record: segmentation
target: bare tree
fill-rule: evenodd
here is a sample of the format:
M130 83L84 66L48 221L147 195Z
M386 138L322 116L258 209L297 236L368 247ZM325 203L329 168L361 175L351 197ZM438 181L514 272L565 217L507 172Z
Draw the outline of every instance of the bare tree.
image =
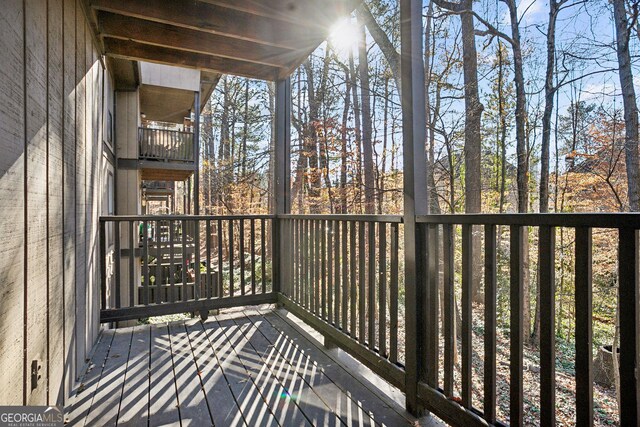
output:
M640 168L638 149L639 133L638 110L632 72L629 45L631 31L638 18L638 1L633 1L631 16L629 21L624 0L612 0L616 33L616 44L624 111L625 129L625 153L628 187L629 210L634 211L640 211L640 194L639 190Z
M474 23L473 0L462 0L458 3L444 0L433 0L439 7L460 15L463 52L464 97L465 105L465 142L464 146L465 164L465 213L478 213L482 211L481 182L481 123L481 118L484 107L480 101L478 86L478 66ZM474 254L473 265L472 294L474 299L478 298L482 272L481 265L480 248L481 244L479 230L474 229L472 245Z

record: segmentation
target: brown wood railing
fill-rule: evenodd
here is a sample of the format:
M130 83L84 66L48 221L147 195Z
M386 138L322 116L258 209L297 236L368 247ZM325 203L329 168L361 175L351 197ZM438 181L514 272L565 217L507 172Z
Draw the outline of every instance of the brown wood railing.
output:
M339 346L404 392L414 388L423 407L452 425L523 425L525 396L524 371L525 350L524 319L525 241L540 255L537 262L540 315L539 377L541 426L556 424L556 281L555 276L556 232L561 229L574 235L575 303L571 314L575 338L575 410L577 425L592 425L594 413L593 385L592 278L593 229L611 229L616 233L620 329L620 425L638 425L638 237L640 214L505 214L501 215L430 215L417 217L416 247L420 274L417 278L418 298L414 301L405 301L404 230L402 217L374 215L327 215L103 217L101 223L102 260L110 249L117 262L103 263L102 322L122 320L176 312L197 311L240 305L277 302L322 333L328 346ZM497 287L507 288L509 367L508 383L509 395L508 420L497 412L498 371L497 366ZM185 269L168 277L168 283L150 282L150 276L164 277L150 256L170 260L169 269L177 269L174 258L187 259L192 244L192 265L205 265L204 271L190 279ZM474 318L472 295L475 250L482 251L481 274L484 293L481 321ZM405 327L405 309L411 305L418 318L416 336L408 336ZM507 246L508 268L500 269L497 259L502 234L506 236L501 246ZM404 366L407 354L418 354L416 377ZM480 337L484 351L474 350L474 328L481 323L484 330ZM482 375L473 366L473 356L482 357ZM271 241L279 238L279 253L271 255ZM139 224L151 235L141 239L136 231ZM191 222L196 238L178 230L186 230ZM136 261L140 266L141 280L133 276ZM481 246L473 245L473 234L480 235ZM129 263L129 279L119 270ZM459 335L455 326L458 309L461 325ZM125 304L121 289L130 293ZM134 257L129 256L126 248L134 248ZM479 391L472 386L479 381L482 385ZM459 347L459 365L454 359ZM113 264L115 272L104 266Z
M392 383L404 388L404 372L402 366L404 359L403 337L404 333L404 296L402 283L404 278L401 267L400 234L402 230L402 218L397 216L353 215L284 215L278 217L286 245L283 249L283 258L286 262L282 272L282 282L280 298L285 307L323 332L326 343L343 347Z
M139 158L146 160L180 161L185 162L194 162L194 134L190 132L140 127L138 130L139 152Z
M496 258L498 226L508 230L509 284L509 425L523 425L524 421L524 363L524 311L525 243L528 229L537 234L538 278L540 293L540 424L544 426L556 424L556 327L556 284L555 275L556 233L561 227L575 232L575 304L573 318L575 329L575 411L577 425L592 425L594 417L592 354L592 297L592 229L613 229L617 234L620 335L620 388L621 402L620 425L638 425L638 382L636 371L638 364L638 234L640 214L481 214L476 215L430 215L417 218L426 248L422 258L427 275L419 285L425 290L424 306L420 312L424 313L424 337L407 337L407 343L415 342L424 346L424 357L420 362L423 375L417 378L419 394L424 405L446 421L455 424L473 425L500 424L507 422L496 417L496 298L496 292L499 275ZM473 251L472 234L479 227L483 243L484 289L484 357L482 407L475 407L471 399L479 390L473 390L472 303ZM454 390L454 320L455 316L454 287L456 272L461 275L461 317L460 354L459 404ZM442 324L438 321L439 293L437 288L443 285ZM444 363L439 367L438 346L443 341ZM460 271L456 271L455 252L461 254ZM460 240L456 241L456 227L461 227Z
M164 216L107 216L100 219L101 247L103 251L101 307L101 322L110 322L185 312L200 312L204 317L209 309L276 301L272 290L270 237L267 233L271 226L272 217L263 215L247 216Z

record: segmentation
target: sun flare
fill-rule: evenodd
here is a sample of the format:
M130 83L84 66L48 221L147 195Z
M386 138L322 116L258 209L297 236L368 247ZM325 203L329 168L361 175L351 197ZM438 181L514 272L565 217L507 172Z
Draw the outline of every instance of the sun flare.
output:
M333 26L330 31L329 41L334 50L341 55L347 55L357 46L359 37L358 28L353 20L349 17L341 20L334 25Z

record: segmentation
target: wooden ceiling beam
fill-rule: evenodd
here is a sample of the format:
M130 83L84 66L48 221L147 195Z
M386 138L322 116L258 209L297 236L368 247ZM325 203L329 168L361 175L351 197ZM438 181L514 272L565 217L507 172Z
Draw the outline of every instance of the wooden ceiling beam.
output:
M164 47L151 45L128 40L104 37L104 43L107 55L132 60L140 60L184 67L209 70L264 80L272 81L278 78L281 70L275 67L197 53L188 52Z
M316 27L324 29L331 27L339 17L347 16L361 4L363 0L249 0L200 0L207 3L221 6L269 18Z
M326 29L285 22L205 2L189 0L90 0L92 8L99 10L145 19L172 25L251 41L262 44L303 51L312 46L316 46L327 37L328 33Z
M102 36L137 41L142 43L239 60L276 67L280 67L297 59L299 52L278 47L262 45L252 42L165 24L101 11L98 15L98 20Z

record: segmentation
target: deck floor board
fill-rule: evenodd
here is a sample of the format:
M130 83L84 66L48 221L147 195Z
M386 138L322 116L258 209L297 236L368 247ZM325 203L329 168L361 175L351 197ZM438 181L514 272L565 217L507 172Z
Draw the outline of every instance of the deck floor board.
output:
M83 381L65 410L69 425L143 425L208 426L359 426L380 425L391 426L416 425L417 420L406 413L400 405L393 404L367 387L363 381L341 366L329 352L273 310L246 308L211 317L203 323L196 319L102 331Z

